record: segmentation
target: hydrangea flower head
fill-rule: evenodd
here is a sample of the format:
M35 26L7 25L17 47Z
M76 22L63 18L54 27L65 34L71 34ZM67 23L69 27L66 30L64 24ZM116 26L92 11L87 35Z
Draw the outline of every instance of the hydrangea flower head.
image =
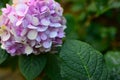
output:
M2 47L4 49L13 56L16 55L26 54L28 55L33 53L34 54L39 54L43 52L47 52L51 51L51 49L57 46L62 44L62 38L65 37L64 29L66 28L66 21L62 14L63 14L63 10L59 4L53 0L14 0L13 3L13 5L7 5L5 6L7 7L2 9L2 14L0 18L1 22L0 23L0 35Z

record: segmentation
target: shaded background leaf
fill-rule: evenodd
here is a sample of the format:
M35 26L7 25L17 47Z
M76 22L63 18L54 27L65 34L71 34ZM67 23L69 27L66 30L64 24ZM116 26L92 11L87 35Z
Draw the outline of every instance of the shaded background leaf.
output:
M4 50L0 48L0 64L4 62L8 57L9 56L7 52Z

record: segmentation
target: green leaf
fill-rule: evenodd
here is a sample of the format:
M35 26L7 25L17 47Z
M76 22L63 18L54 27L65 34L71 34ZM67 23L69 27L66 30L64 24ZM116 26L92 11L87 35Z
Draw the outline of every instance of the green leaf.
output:
M105 56L105 60L107 64L109 69L113 69L118 67L120 69L119 65L120 67L120 52L118 51L110 51L108 52L107 52Z
M107 64L108 70L109 68L110 76L110 80L120 80L120 51L110 51L106 53L105 56L105 60Z
M8 53L4 50L0 48L0 64L2 64L8 57Z
M57 55L51 54L49 54L47 60L48 60L47 63L46 70L45 71L47 76L48 74L48 77L52 80L63 80L60 78L62 78L60 74L60 68L59 64L60 62Z
M89 45L83 42L75 40L70 40L68 41L64 44L60 53L60 56L62 60L61 69L61 74L64 79L65 80L108 80L108 73L104 63L102 54L101 53L97 51Z
M36 55L38 56L34 55L29 55L31 56L21 56L19 59L19 65L21 73L22 73L27 80L32 80L36 78L43 70L46 64L46 57L43 55L38 55L40 56Z

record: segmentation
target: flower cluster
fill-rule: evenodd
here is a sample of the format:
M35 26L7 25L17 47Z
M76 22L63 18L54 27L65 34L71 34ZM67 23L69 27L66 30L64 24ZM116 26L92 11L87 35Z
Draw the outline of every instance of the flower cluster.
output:
M7 51L11 56L25 54L29 55L30 54L39 54L43 52L47 52L51 51L52 48L62 44L62 38L65 37L64 29L66 28L66 21L62 14L63 14L63 10L59 4L53 0L18 0L20 1L14 0L17 2L13 2L13 5L6 5L6 8L3 8L2 11L0 27L0 31L1 45L2 43L1 47Z

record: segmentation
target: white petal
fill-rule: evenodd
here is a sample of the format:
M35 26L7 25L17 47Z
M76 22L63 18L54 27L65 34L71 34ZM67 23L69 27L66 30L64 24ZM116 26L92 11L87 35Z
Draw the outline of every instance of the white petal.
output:
M15 42L19 43L26 44L26 37L20 37L16 36L15 38Z
M16 31L14 27L13 26L10 30L9 29L10 33L16 37L17 35L16 36Z
M35 46L36 42L37 41L31 41L31 45L32 47Z
M7 17L11 20L9 21L13 23L16 22L16 20L17 20L15 16L11 15L10 15Z
M16 11L24 11L28 6L26 4L22 3L18 4L15 6Z
M51 37L49 38L55 38L58 34L55 30L54 32L50 32L49 36Z
M39 48L43 46L39 44L40 45L36 45L35 48Z
M38 32L35 30L30 30L27 35L28 39L33 40L35 40L37 38Z
M5 45L3 43L1 46L2 49L5 49Z
M1 38L3 41L7 41L10 37L11 36L10 33L4 33L1 37Z
M42 19L41 22L42 25L46 26L50 25L50 21L46 19Z
M63 31L64 30L68 27L64 25L63 27Z
M21 37L16 36L15 38L15 42L21 43L22 39Z
M47 42L43 42L43 47L46 48L51 48L52 44L52 42L50 41L45 41Z
M40 35L39 37L38 35L36 39L39 43L41 40Z
M33 17L32 20L32 24L36 26L39 25L39 19L37 17Z
M27 32L27 30L25 29L21 32L21 36L24 36Z
M28 25L28 28L31 29L37 29L37 27L30 25Z
M47 26L41 26L40 28L39 26L37 30L40 32L46 31L48 28Z
M50 26L53 27L60 27L63 26L59 23L51 23Z
M25 53L28 55L32 53L33 51L33 50L30 46L26 46L25 49Z
M22 20L19 20L16 24L16 26L19 26L22 22Z
M44 51L47 52L48 52L52 49L50 48L49 48Z

